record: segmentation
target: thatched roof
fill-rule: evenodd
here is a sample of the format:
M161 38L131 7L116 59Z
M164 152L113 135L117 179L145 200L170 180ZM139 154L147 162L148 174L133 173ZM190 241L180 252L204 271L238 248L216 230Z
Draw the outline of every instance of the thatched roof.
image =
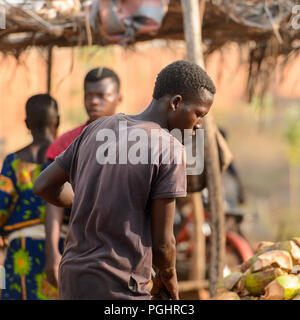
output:
M300 5L300 0L278 0L274 1L262 0L207 0L206 8L204 16L203 37L207 55L228 42L236 41L240 44L251 43L249 78L255 81L267 57L276 57L282 54L289 57L290 53L295 52L300 48L300 29L292 27L292 22L298 22L292 11L295 5ZM0 0L6 11L6 29L0 31L0 51L18 56L22 51L31 46L45 47L50 45L65 46L74 46L91 44L91 38L93 44L106 45L111 44L108 40L92 32L92 39L89 35L91 30L86 22L86 17L84 4L87 0L38 0L33 1L19 0ZM182 15L180 0L169 0L168 8L160 28L156 33L142 34L135 37L133 42L144 41L154 39L184 39ZM252 94L251 83L249 82L249 93ZM269 62L268 69L274 67ZM16 2L24 2L17 6Z
M31 1L23 0L23 4L15 4L21 0L2 0L0 2L6 9L6 29L0 31L0 51L5 52L17 53L31 45L46 46L53 44L59 46L73 46L87 44L87 36L84 10L79 0L51 1L47 0ZM300 37L300 32L291 28L292 9L295 4L300 4L300 0L287 0L269 1L249 0L245 1L235 0L212 0L207 2L204 20L204 41L213 49L219 47L228 41L236 41L243 43L252 40L259 42L263 42L276 35L278 40L284 43L283 51L287 52L293 49L293 40ZM160 38L165 39L183 39L183 27L180 0L170 0L168 10L160 30L155 34L139 35L134 41L141 41ZM93 43L102 45L109 44L100 37L94 36ZM40 6L44 3L44 8Z

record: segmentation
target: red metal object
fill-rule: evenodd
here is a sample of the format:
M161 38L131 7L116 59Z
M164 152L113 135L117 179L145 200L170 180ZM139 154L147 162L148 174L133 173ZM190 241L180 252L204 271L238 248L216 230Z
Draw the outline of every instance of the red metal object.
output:
M232 244L238 251L243 261L246 261L251 258L254 254L252 249L249 245L244 238L243 238L238 234L234 232L228 231L226 233L226 241Z
M251 258L254 254L252 249L246 240L241 236L237 233L232 231L227 231L226 234L226 242L227 244L231 244L236 250L240 256L243 262L246 261ZM184 220L177 236L176 237L176 242L177 244L184 241L188 240L190 237L190 232L188 226L189 223L192 223L192 214L189 214ZM205 213L205 217L207 220L208 216L208 215L206 211Z

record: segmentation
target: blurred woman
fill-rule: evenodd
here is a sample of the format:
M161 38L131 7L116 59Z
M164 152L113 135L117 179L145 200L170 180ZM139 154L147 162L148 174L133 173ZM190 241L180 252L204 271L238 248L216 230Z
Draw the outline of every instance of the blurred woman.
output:
M6 300L17 299L29 300L44 299L57 299L57 291L45 279L44 267L45 263L45 232L43 223L45 210L45 202L33 194L32 189L36 178L47 165L45 154L49 146L56 136L59 120L57 103L49 94L39 94L30 97L26 103L26 126L30 131L33 139L32 143L22 149L8 155L4 161L0 177L0 246L8 246L5 262L6 284L6 289L2 290L2 299ZM60 245L64 244L62 238Z

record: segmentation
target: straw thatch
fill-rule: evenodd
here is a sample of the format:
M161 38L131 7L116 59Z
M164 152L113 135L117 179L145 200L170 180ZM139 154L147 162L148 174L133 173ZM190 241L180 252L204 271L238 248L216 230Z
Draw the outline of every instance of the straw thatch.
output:
M248 93L252 95L259 76L264 75L260 82L265 83L269 72L273 69L279 55L283 55L288 58L300 48L300 29L297 24L296 5L300 5L300 0L207 0L203 28L203 40L205 45L206 55L232 41L242 44L250 44ZM107 39L100 36L90 28L86 12L86 6L87 0L47 0L29 1L23 0L22 4L17 5L16 2L21 0L0 0L6 11L6 29L0 30L0 51L18 56L22 51L31 46L46 47L50 45L63 46L78 46L90 44L106 45L110 44ZM137 35L132 42L145 41L155 39L184 39L182 15L180 0L170 0L162 25L156 33ZM261 87L262 92L266 89Z
M207 2L203 26L204 40L212 50L223 45L228 41L235 41L242 43L252 40L259 42L264 42L275 36L279 43L283 43L282 52L286 53L293 49L293 40L300 38L300 32L291 27L292 9L294 5L300 4L299 0L291 1L287 0L269 1L250 0L246 1L232 0L212 0ZM45 46L52 44L60 46L71 46L87 44L87 34L83 1L75 0L56 1L52 0L26 1L22 4L16 5L14 0L1 0L6 10L6 29L0 31L0 51L16 53L23 50L30 45ZM141 41L160 38L165 39L183 39L183 27L180 0L170 0L167 14L159 31L155 34L139 35L134 41ZM93 36L93 44L107 44L101 37Z

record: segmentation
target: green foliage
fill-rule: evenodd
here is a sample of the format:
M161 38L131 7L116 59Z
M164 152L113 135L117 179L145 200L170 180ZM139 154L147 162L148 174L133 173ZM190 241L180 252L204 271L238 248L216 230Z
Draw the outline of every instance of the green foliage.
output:
M287 118L287 124L285 132L285 138L287 142L288 146L288 150L287 152L290 165L294 165L296 166L300 165L300 108L295 106L289 110Z
M282 208L281 212L281 216L278 223L277 224L277 233L274 240L277 241L282 241L290 239L294 237L298 237L300 236L300 232L299 227L300 223L299 210L296 208Z
M254 111L258 116L259 120L267 118L273 115L274 107L274 99L272 95L271 94L267 94L262 97L256 95L254 96L253 97L251 101L251 106Z
M106 47L92 46L86 46L84 47L76 48L76 53L75 55L79 62L86 70L99 66L99 65L108 66L112 65L114 60L113 47L111 46Z

